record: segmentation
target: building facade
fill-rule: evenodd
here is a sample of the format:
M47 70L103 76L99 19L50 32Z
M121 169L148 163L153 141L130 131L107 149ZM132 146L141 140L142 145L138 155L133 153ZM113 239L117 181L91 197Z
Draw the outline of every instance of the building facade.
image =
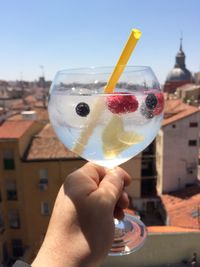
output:
M0 127L0 262L8 264L10 260L15 260L22 257L28 262L32 260L42 241L46 232L52 210L57 193L65 178L68 174L85 164L85 160L77 156L65 148L58 140L49 124L45 124L40 121L20 120L10 120L3 123ZM123 168L127 170L134 179L128 189L129 194L131 198L140 198L141 194L141 155L123 164Z
M189 186L197 182L198 170L199 137L200 125L200 111L198 108L184 104L180 99L168 101L169 110L166 111L162 127L160 130L156 139L156 156L157 178L157 192L160 194L177 191L187 186Z
M13 121L11 122L7 121L0 126L0 178L1 200L0 208L1 210L1 219L3 227L0 235L1 257L1 262L7 262L10 258L10 254L14 257L22 255L23 249L24 233L26 232L25 217L23 210L24 205L23 192L23 178L22 180L23 173L21 159L30 140L31 136L37 132L41 127L40 123L29 121L17 122Z

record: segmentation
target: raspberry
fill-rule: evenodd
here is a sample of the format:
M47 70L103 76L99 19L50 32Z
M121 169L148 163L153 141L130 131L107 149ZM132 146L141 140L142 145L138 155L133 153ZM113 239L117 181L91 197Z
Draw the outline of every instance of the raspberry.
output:
M112 113L117 114L121 114L133 112L137 110L138 106L138 102L135 96L127 93L125 92L121 93L117 92L107 97L107 104L108 108Z
M90 109L87 103L81 102L76 106L76 112L79 116L84 117L85 117L90 113Z
M153 112L154 115L158 115L161 114L164 108L164 98L162 93L157 93L155 94L157 99L157 104Z

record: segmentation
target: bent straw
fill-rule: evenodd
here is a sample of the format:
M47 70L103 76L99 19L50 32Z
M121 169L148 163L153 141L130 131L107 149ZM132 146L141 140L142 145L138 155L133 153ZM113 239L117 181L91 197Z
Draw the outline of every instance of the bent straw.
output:
M123 50L116 65L108 82L104 90L105 93L112 93L114 90L115 86L119 79L135 47L141 35L141 32L137 29L132 29L131 33Z
M118 81L131 55L141 35L141 32L137 29L133 29L132 28L131 33L123 50L113 71L107 84L104 89L104 93L111 93L113 92ZM89 119L86 128L84 128L79 137L79 138L75 144L72 149L72 151L81 156L82 152L83 153L84 149L87 144L90 137L102 113L103 103L103 101L98 101L95 106Z

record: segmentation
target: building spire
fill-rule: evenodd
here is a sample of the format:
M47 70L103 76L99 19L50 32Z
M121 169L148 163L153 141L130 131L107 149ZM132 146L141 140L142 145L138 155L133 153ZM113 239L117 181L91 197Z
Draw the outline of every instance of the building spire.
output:
M183 52L182 46L183 38L183 32L181 30L180 35L180 46L179 51L182 52Z
M185 68L185 53L183 51L182 44L183 40L182 33L181 31L180 43L180 47L178 53L176 54L176 58L175 67L177 67L183 69Z
M183 40L182 35L181 33L180 44L180 51L183 52L182 47L182 42Z

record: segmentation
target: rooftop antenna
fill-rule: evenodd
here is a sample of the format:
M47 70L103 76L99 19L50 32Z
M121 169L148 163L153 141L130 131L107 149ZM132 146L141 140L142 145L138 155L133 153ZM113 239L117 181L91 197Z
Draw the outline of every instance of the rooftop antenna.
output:
M43 106L45 110L47 106L46 103L46 94L47 96L45 85L45 79L44 70L44 66L42 65L40 65L41 73L40 82L41 80L41 85L43 92Z
M20 72L20 81L23 81L23 72Z
M23 79L23 72L20 72L20 84L22 95L22 100L24 104L26 104L25 97L25 91Z

